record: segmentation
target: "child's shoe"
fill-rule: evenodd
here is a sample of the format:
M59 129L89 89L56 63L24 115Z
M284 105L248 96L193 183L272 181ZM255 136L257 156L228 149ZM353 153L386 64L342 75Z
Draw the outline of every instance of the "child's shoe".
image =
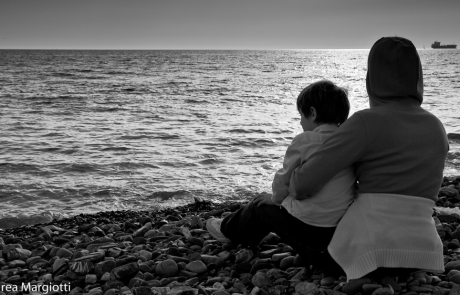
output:
M208 219L206 223L206 227L209 233L218 241L227 243L231 242L231 240L224 236L224 234L220 231L222 219L216 218L213 217L213 218Z

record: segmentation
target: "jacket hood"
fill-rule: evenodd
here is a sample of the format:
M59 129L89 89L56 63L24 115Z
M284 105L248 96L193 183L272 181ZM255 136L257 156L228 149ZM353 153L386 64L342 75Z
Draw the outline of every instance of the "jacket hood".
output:
M423 101L423 74L420 59L416 49L412 42L404 38L398 37L383 37L374 44L370 51L368 59L368 68L366 80L366 84L367 90L371 104L375 105L379 105L395 101L399 101L407 99L415 99L419 106Z

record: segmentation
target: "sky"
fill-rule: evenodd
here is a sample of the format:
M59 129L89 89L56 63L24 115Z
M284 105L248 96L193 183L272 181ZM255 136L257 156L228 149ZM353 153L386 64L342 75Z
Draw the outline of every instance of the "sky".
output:
M0 0L0 49L278 49L369 49L380 37L396 35L410 39L418 48L429 47L433 41L437 40L444 44L454 43L460 46L460 0L182 0Z

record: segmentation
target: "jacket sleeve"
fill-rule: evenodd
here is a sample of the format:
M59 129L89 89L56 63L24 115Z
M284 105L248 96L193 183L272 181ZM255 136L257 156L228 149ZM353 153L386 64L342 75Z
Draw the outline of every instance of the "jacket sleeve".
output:
M271 199L276 205L280 205L283 201L289 194L289 184L292 172L301 164L301 157L302 141L300 135L299 135L294 138L292 142L287 149L286 152L283 163L283 168L279 169L275 174L274 179L272 183L272 195Z
M338 128L330 138L328 138L316 152L306 158L299 167L295 169L291 175L289 186L289 194L296 199L304 199L315 194L331 179L338 173L347 167L352 165L359 160L366 148L367 136L365 127L359 114L356 113Z

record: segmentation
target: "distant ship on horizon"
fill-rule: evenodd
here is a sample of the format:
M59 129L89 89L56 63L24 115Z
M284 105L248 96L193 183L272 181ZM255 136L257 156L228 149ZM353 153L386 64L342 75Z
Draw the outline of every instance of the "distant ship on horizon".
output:
M431 45L431 48L436 49L456 49L457 47L457 45L453 44L445 45L441 45L440 42L436 41Z

